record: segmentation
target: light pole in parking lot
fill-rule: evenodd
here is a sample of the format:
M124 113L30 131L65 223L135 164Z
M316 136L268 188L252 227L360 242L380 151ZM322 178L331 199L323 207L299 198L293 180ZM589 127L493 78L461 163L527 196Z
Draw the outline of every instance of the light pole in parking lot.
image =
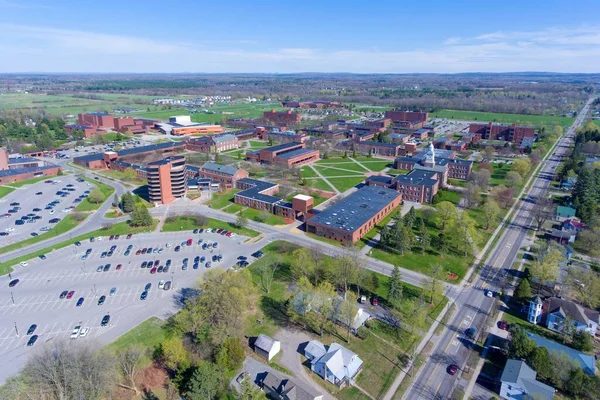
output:
M12 304L15 305L16 305L14 300L13 293L12 291L10 292L11 296Z
M95 299L97 296L97 291L96 286L97 285L93 284L94 288Z
M16 321L14 323L15 328L16 336L19 337L19 334Z

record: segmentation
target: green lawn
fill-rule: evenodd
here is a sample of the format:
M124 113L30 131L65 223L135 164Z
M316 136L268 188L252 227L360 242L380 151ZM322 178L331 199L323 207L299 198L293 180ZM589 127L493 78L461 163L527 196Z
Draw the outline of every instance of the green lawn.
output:
M247 218L258 222L262 222L271 225L286 225L285 219L281 217L270 213L250 208L246 208L245 210L241 211L241 214ZM263 216L264 217L264 221L261 220Z
M322 190L330 192L334 192L334 189L329 186L325 181L320 178L317 178L313 179L307 179L306 186L311 188L316 189Z
M120 171L114 170L108 170L102 171L97 173L108 178L117 180L137 185L143 185L147 183L146 180L136 175L135 178L131 179L128 178L126 173Z
M3 186L0 186L0 198L1 198L9 194L15 190L15 189Z
M390 169L388 172L389 175L405 175L409 173L411 171L406 170L394 169Z
M267 142L253 140L249 140L249 143L250 147L255 149L269 147L269 143Z
M456 205L460 202L460 197L461 199L460 193L443 189L438 191L438 192L434 197L433 205L434 203L434 205L444 201L449 201Z
M226 222L204 217L207 223L203 226L198 225L194 217L182 216L178 216L172 221L166 221L161 230L161 232L170 232L189 231L198 228L225 229L240 235L251 237L255 237L259 235L259 233L248 228L240 229Z
M566 117L543 115L534 115L512 114L495 113L471 111L453 110L442 110L429 115L430 118L439 118L467 120L486 122L511 123L529 123L533 125L547 124L567 126L572 124L575 119Z
M392 161L361 161L362 166L363 165L372 171L377 172L381 171L389 166L390 168L394 165Z
M11 260L0 263L0 276L12 271L12 267L22 261L25 261L36 257L42 254L47 254L51 252L68 246L78 241L86 240L91 237L116 235L117 234L122 235L130 233L140 233L149 232L154 230L158 222L157 220L153 220L153 225L150 227L130 227L127 221L114 224L108 229L99 229L64 241L35 252L30 253ZM9 248L9 250L4 250L11 246L5 246L0 252L4 252L16 249L14 248ZM52 230L45 234L31 239L36 239L50 233L54 234ZM17 248L24 245L28 241L19 242ZM69 226L65 222L65 227ZM34 242L31 243L27 243L27 245L34 243ZM47 235L44 239L48 238Z
M300 170L301 177L303 178L307 178L318 177L318 175L313 169L308 166L303 166Z
M325 177L334 176L358 175L363 176L367 171L363 168L357 164L352 162L348 163L331 165L316 165L315 168L318 171Z
M158 347L168 336L168 334L165 322L156 317L151 317L121 336L113 342L107 345L107 349L111 351L118 352L126 349L134 345L138 345L145 349L146 355L139 365L148 365L152 360L152 354Z
M365 178L364 175L360 177L352 178L328 178L329 182L337 188L341 193L359 184L360 183L364 182Z
M57 177L42 176L40 177L35 178L28 180L23 181L7 184L8 185L14 187L20 187L31 184L34 184L38 182L51 179L55 179Z
M82 201L78 205L75 210L78 211L90 211L97 210L109 197L113 195L114 191L113 187L93 179L83 178L87 181L95 185L99 189L103 196L103 200L98 203L93 203L89 202L89 197L87 197Z
M235 214L240 211L244 208L242 205L238 204L232 204L221 210L231 214Z
M494 170L491 176L491 186L497 186L503 184L507 173L511 170L511 164L495 163L491 163Z
M237 194L240 190L238 189L229 189L223 192L213 193L211 199L206 204L212 208L217 209L221 209L233 203L236 192Z

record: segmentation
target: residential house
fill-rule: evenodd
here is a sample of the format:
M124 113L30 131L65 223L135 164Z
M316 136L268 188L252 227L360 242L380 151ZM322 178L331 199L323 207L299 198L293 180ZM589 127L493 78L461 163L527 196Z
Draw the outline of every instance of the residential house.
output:
M523 361L512 359L507 361L501 377L500 397L503 399L514 400L531 399L550 400L554 398L554 388L536 380L537 373Z
M269 362L273 359L273 358L281 349L281 342L266 335L260 334L254 343L254 350L257 355Z
M556 229L552 229L548 234L549 238L561 244L565 244L572 243L575 241L576 237L576 232L572 231L560 230Z
M545 300L543 306L543 314L545 317L545 326L550 330L561 333L564 331L564 327L565 321L570 320L574 331L584 331L595 337L600 321L600 312L582 306L572 301L565 299L556 297L552 297Z
M305 352L305 356L311 361L311 370L321 377L325 380L339 387L352 384L356 375L360 372L363 362L356 354L337 343L332 343L327 349L325 353L321 355ZM326 347L316 341L312 341L314 348Z
M561 221L575 217L576 211L577 210L573 208L568 206L558 206L556 209L556 214L555 216L556 220Z
M261 382L261 386L268 398L276 400L323 400L323 395L305 383L285 377L275 372L267 372Z
M573 219L568 219L564 221L563 221L561 225L561 230L571 232L578 233L582 231L584 227L583 223L577 220Z
M595 357L592 355L586 354L543 337L529 332L527 332L528 337L533 340L538 347L544 347L550 352L555 352L564 355L566 355L573 364L582 368L583 372L591 376L595 375L596 370L595 361Z

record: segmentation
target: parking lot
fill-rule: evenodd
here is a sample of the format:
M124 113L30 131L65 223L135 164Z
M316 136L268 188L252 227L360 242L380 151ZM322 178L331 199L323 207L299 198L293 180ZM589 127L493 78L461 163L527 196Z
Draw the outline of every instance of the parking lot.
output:
M243 243L247 238L242 236L228 237L215 233L155 233L134 235L128 240L124 234L119 239L97 238L92 242L85 240L79 246L72 245L46 255L44 260L39 258L28 260L26 266L17 265L10 276L1 277L5 280L0 289L0 355L6 361L0 369L0 382L19 371L26 359L26 354L45 342L58 338L69 338L76 326L90 329L85 336L69 340L97 340L103 343L108 343L151 316L167 317L180 306L186 288L195 288L199 277L207 270L205 262L211 261L211 268L229 268L237 264L239 256L247 256L249 263L256 259L250 255L265 245L264 240L249 244ZM140 267L144 261L163 269L169 259L171 263L167 273ZM161 249L150 253L135 255L138 250L149 247ZM26 346L32 335L38 335L38 341L31 347ZM205 257L206 261L194 267L195 256ZM216 243L218 247L202 250L203 243ZM158 289L162 282L170 281L170 290ZM101 319L110 314L110 322L105 326L101 326ZM38 328L30 335L25 334L32 324L36 324ZM212 261L213 256L222 256L222 262ZM109 253L111 246L116 246L111 257L103 252ZM189 261L186 269L182 269L185 258ZM181 246L191 238L191 246ZM92 249L86 259L82 260L88 249ZM146 300L141 300L142 292L146 292ZM131 244L129 256L124 254ZM18 284L9 285L18 278ZM103 295L103 304L97 304ZM72 291L72 295L64 296Z
M0 201L0 246L9 245L43 233L51 228L57 223L56 219L62 219L72 211L71 207L75 208L86 195L86 191L91 191L94 184L78 181L76 177L68 176L61 176L21 187L4 197ZM49 204L52 202L57 202L50 209ZM52 183L45 182L52 181Z

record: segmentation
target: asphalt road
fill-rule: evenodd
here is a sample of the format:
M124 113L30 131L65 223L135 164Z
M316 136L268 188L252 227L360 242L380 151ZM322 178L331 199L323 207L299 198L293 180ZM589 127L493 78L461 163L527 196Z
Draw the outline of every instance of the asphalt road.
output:
M404 399L448 399L461 379L461 372L467 364L471 342L464 334L468 328L475 328L480 335L495 300L486 296L485 291L490 289L498 293L503 274L510 270L532 222L531 211L534 204L530 201L520 201L515 215L491 252L480 274L474 281L472 286L465 286L460 295L456 297L457 312L444 330L431 355L418 373L409 389L404 394ZM582 124L592 101L591 99L581 111L579 115L564 137L558 142L553 154L544 162L527 195L529 199L536 199L545 194L555 170L560 161L560 156L567 152L572 142L576 128ZM451 364L458 364L460 371L453 376L446 372Z
M229 268L236 264L238 256L243 255L254 261L250 254L266 245L265 239L244 245L245 236L231 238L211 233L194 234L190 232L138 234L127 240L124 236L117 240L84 241L81 246L72 245L49 254L45 260L37 258L29 261L26 267L17 267L10 277L4 276L0 281L0 356L3 360L0 370L0 385L9 377L19 372L31 351L49 341L68 338L76 325L91 328L87 337L72 340L96 341L102 344L107 344L148 318L154 316L164 318L180 308L182 294L189 293L188 288L195 288L199 277L208 269L203 265L193 270L193 257L198 256L212 257L217 254L224 255L221 263L212 263L212 268ZM149 268L141 268L141 262L159 260L159 265L165 265L168 258L172 261L169 272L151 274ZM38 324L34 334L40 335L37 343L31 347L25 346L30 337L25 333L32 324ZM165 252L135 256L136 250L143 247L163 247ZM211 252L196 244L199 239L219 243L218 247ZM194 238L194 245L175 252L175 245L189 238ZM169 291L158 290L160 280L173 282L173 289ZM145 301L139 299L147 283L153 284ZM111 245L117 246L113 256L102 258L101 253L108 250ZM103 328L99 324L104 315L111 315L111 323ZM61 291L75 291L71 299L59 299ZM97 267L111 263L111 268L106 272L97 272ZM189 258L188 270L182 271L183 258ZM8 286L10 279L20 279L19 283L12 288ZM134 247L128 257L123 254L130 243ZM104 304L98 306L98 300L101 295L107 296ZM93 250L86 260L81 259L88 248ZM84 298L83 305L78 307L76 303L80 297ZM114 296L109 295L111 288L117 288ZM115 270L118 264L122 265L121 270ZM167 241L172 245L167 248Z

